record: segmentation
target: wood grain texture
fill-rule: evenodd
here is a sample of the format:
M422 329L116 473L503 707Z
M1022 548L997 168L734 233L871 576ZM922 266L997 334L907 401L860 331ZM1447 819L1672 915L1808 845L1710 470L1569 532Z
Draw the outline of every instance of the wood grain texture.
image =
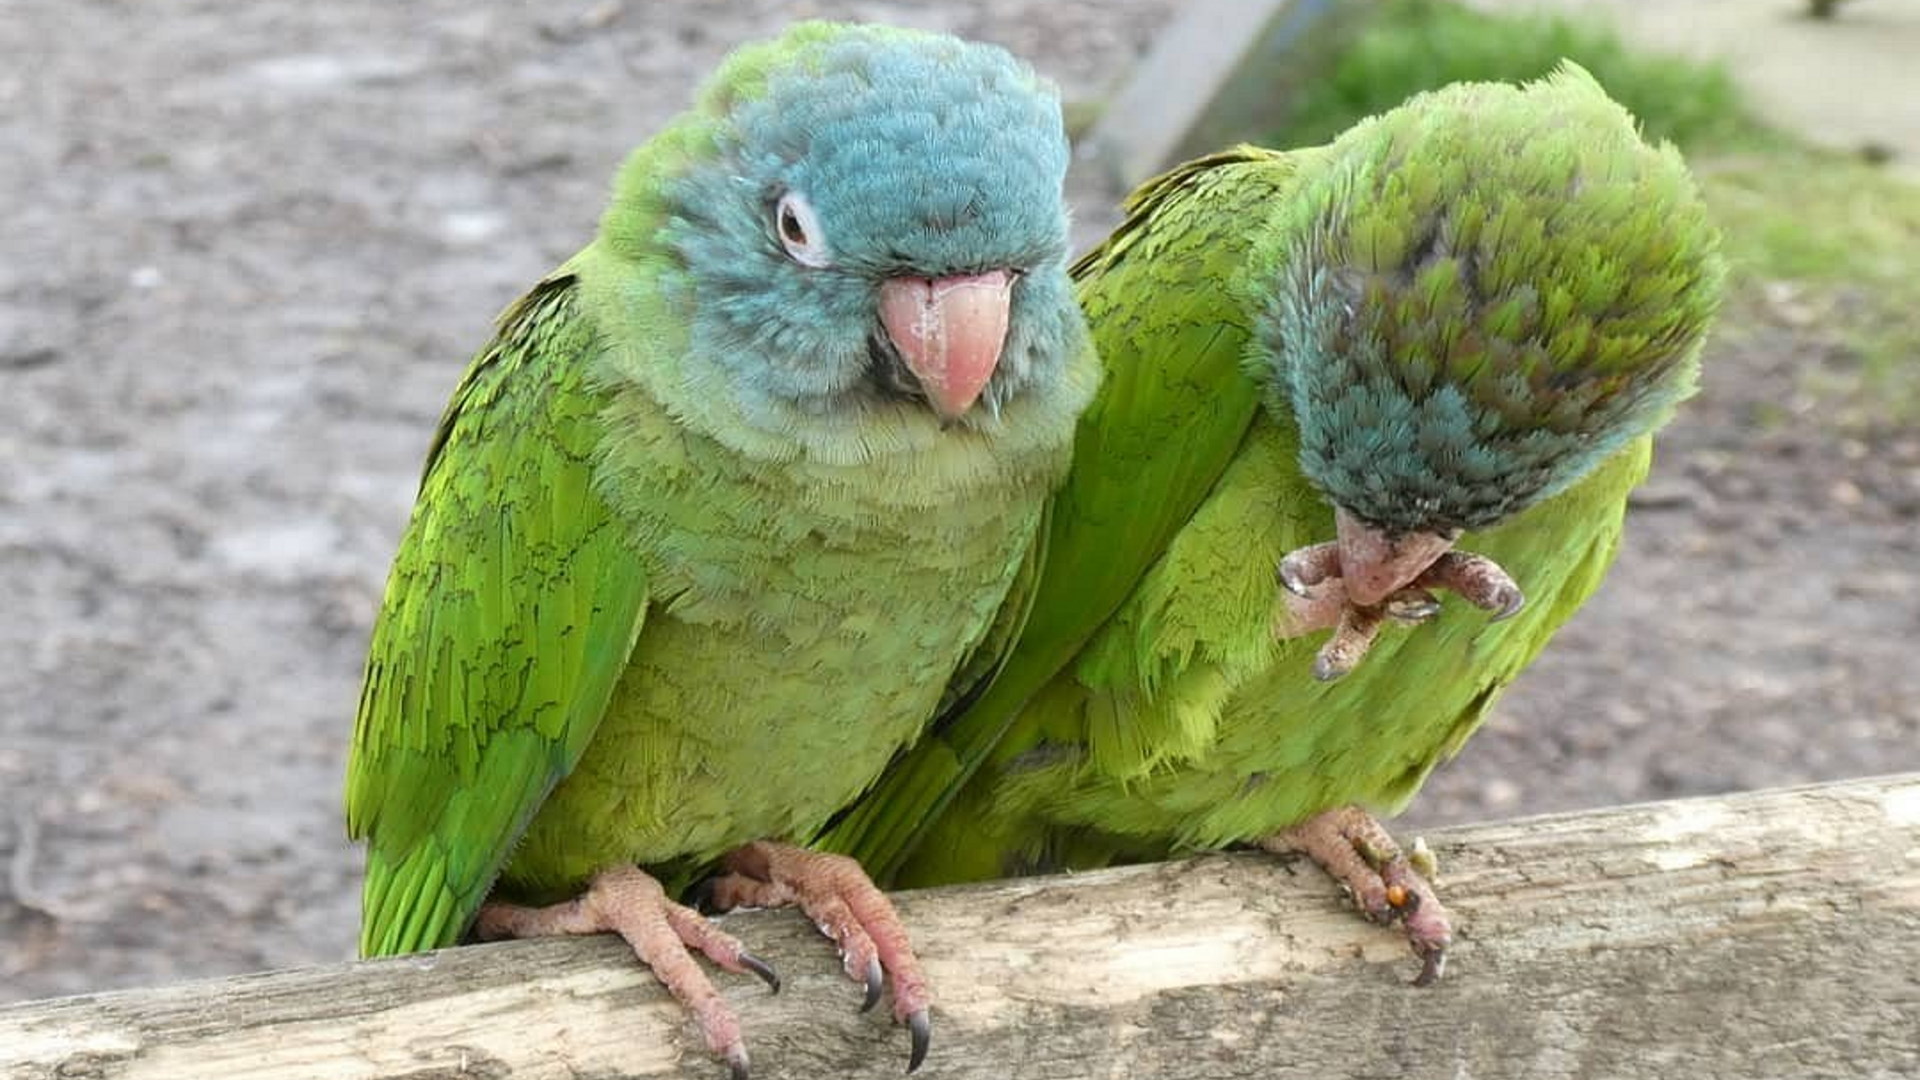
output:
M1461 935L1446 980L1430 991L1405 986L1417 966L1396 933L1362 923L1314 867L1251 854L903 895L901 901L938 996L928 1080L1024 1078L1393 1078L1892 1078L1920 1074L1920 774L1457 828L1430 836ZM670 1000L611 938L482 945L422 956L40 1002L0 1009L0 1077L15 1078L415 1080L450 1078L722 1077ZM859 994L809 927L789 911L734 915L726 921L788 977L778 996L748 978L717 977L744 1017L759 1079L900 1076L907 1040L883 1013L856 1014Z

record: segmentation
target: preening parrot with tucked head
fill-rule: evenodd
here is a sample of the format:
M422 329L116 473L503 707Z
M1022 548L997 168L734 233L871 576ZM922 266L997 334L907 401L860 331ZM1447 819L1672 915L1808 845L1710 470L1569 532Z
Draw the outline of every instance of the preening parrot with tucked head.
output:
M948 700L993 668L1021 613L1002 604L1012 582L1033 567L1046 499L1065 471L1074 424L1099 376L1066 272L1065 142L1056 92L1003 50L920 32L811 23L732 55L688 111L628 157L594 240L510 307L463 377L441 421L373 631L345 793L351 834L368 842L361 951L370 956L422 951L477 937L616 931L696 1015L710 1046L744 1076L748 1060L738 1022L687 951L777 983L768 967L667 893L724 856L713 892L722 904L796 902L835 936L872 1000L890 976L896 1018L911 1025L917 1066L928 1040L928 991L893 909L851 862L768 841L803 838L867 786Z
M1432 889L1368 811L1396 812L1477 727L1497 697L1596 588L1616 552L1627 496L1649 468L1652 434L1690 391L1724 277L1716 233L1677 151L1643 143L1630 116L1572 65L1534 85L1463 84L1420 96L1321 147L1284 153L1244 147L1188 163L1140 188L1116 233L1073 268L1107 376L1078 430L1073 468L1053 507L1046 557L1021 638L991 688L945 719L822 839L825 848L853 853L883 881L926 884L1143 859L1246 843L1304 849L1346 882L1369 915L1404 918L1427 982L1437 975L1451 931Z

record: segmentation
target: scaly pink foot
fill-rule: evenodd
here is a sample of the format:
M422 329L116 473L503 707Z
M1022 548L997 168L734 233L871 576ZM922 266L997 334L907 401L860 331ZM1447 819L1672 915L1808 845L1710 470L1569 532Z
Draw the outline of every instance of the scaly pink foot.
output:
M539 908L500 903L485 903L476 919L475 934L483 940L613 932L624 938L642 962L693 1015L710 1050L728 1063L734 1080L749 1080L749 1061L738 1017L692 958L689 950L698 950L727 971L757 974L777 993L781 983L771 967L746 951L737 939L717 928L698 912L668 899L658 881L637 868L625 866L596 875L585 894L571 901Z
M841 949L846 974L867 988L862 1012L878 1003L886 977L891 977L894 1019L909 1026L911 1045L908 1073L916 1070L924 1061L930 1041L930 991L901 919L892 904L854 859L761 840L736 849L722 860L722 873L710 883L709 899L715 908L797 906Z
M1280 640L1330 628L1334 631L1316 655L1312 673L1322 682L1340 678L1361 663L1387 620L1415 626L1438 615L1441 603L1426 588L1410 587L1397 592L1379 605L1363 606L1352 603L1340 578L1334 578L1297 590L1284 580L1283 604L1277 609L1272 632Z
M1344 806L1319 813L1305 822L1260 841L1261 848L1278 853L1298 851L1308 855L1345 886L1367 917L1384 924L1400 918L1415 955L1422 960L1422 970L1413 985L1427 986L1441 977L1452 936L1449 915L1420 871L1378 821L1358 806Z
M1494 561L1480 555L1450 550L1453 535L1425 534L1389 535L1340 510L1336 514L1337 540L1296 549L1280 559L1275 576L1288 595L1274 634L1284 638L1331 627L1335 631L1316 657L1314 675L1325 682L1349 673L1366 655L1386 618L1411 624L1425 621L1440 611L1434 590L1453 591L1501 621L1521 610L1525 596L1512 578Z

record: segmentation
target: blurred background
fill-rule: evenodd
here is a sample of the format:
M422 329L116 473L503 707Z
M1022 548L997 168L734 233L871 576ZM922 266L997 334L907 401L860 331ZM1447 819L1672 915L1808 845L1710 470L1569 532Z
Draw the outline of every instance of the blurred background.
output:
M1418 90L1456 79L1534 78L1570 55L1689 157L1724 228L1737 279L1697 396L1670 429L1610 580L1405 818L1406 827L1920 768L1920 236L1920 1L1850 0L1816 18L1806 0L1673 0L1668 4L1293 0L978 0L970 3L573 0L528 4L147 0L0 0L0 530L0 1002L349 957L357 918L358 856L343 840L338 791L367 634L435 418L495 311L589 238L611 173L731 47L810 15L890 21L1006 44L1062 85L1082 148L1072 190L1082 247L1105 232L1120 193L1169 156L1247 139L1281 147L1316 142Z

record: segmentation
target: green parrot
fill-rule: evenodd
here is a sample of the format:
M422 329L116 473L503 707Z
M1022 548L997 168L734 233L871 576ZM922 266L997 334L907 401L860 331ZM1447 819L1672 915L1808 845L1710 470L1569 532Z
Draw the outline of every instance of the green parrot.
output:
M768 967L671 895L724 855L714 892L723 904L796 902L836 939L873 1002L890 976L895 1018L910 1025L916 1067L929 1040L928 990L892 906L851 862L768 841L803 839L870 784L949 699L992 670L1021 613L1002 600L1037 560L1047 499L1067 468L1074 425L1100 375L1066 270L1065 137L1055 90L1004 51L939 35L811 22L731 56L688 110L626 159L593 242L508 308L459 384L437 430L374 629L347 771L347 827L367 844L361 950L367 957L421 951L478 938L615 931L692 1011L712 1049L744 1077L748 1060L738 1021L687 951L779 984Z
M1452 930L1427 881L1367 811L1396 812L1477 727L1497 697L1596 588L1616 552L1627 496L1649 468L1652 434L1691 390L1724 275L1716 233L1677 151L1643 143L1630 116L1583 71L1570 65L1535 85L1463 84L1418 96L1321 147L1284 153L1244 147L1185 164L1136 191L1123 224L1073 269L1107 377L1079 426L1071 475L1054 500L1043 567L1021 603L1032 613L994 682L938 723L819 843L857 856L879 880L919 885L1146 859L1246 843L1306 850L1344 882L1372 917L1403 917L1427 982L1438 976ZM1495 615L1441 609L1444 589ZM1308 632L1335 628L1317 651Z

